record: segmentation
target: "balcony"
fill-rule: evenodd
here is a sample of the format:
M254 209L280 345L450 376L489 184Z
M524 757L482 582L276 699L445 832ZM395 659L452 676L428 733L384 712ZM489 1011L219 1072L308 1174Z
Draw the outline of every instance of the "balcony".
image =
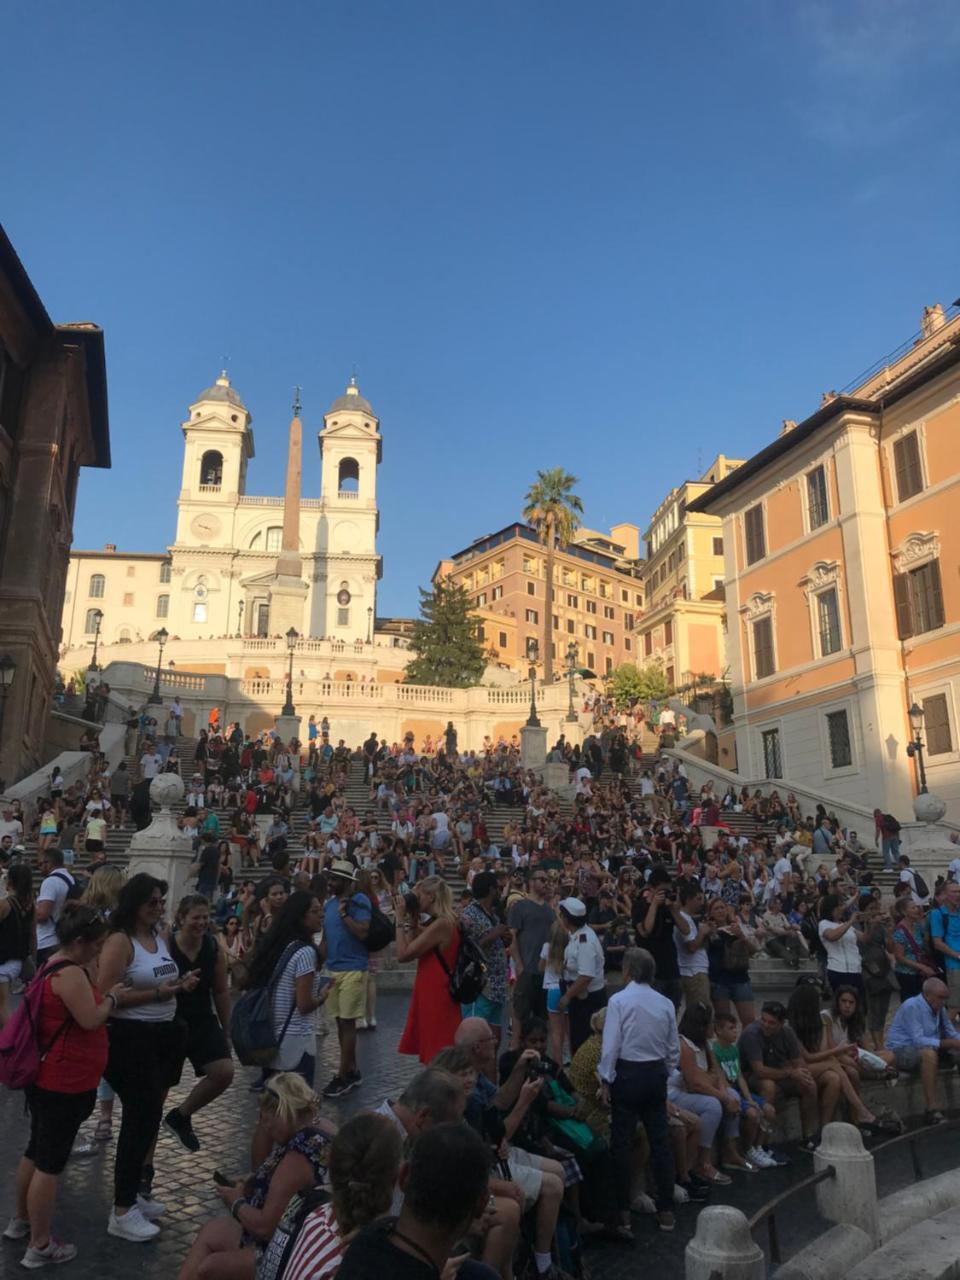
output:
M201 483L198 488L199 495L209 495L221 493L221 482L216 483Z
M352 491L338 490L338 500L357 501L359 500L359 492L355 490Z

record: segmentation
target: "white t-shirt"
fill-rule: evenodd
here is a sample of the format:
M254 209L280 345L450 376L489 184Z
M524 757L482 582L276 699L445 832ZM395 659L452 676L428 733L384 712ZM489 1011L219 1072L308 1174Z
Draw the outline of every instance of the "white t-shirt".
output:
M69 890L74 883L74 877L63 867L43 879L37 899L37 903L48 901L54 904L48 921L37 922L37 949L45 949L57 946L56 925L62 914Z
M951 860L948 869L948 879L956 881L960 881L960 857Z
M686 931L682 934L679 926L674 926L674 940L677 953L679 973L683 977L693 977L700 973L706 973L709 969L709 960L706 948L702 947L691 953L684 944L695 940L698 932L698 927L689 915L681 911L680 916Z
M605 985L603 948L594 930L586 925L582 925L571 937L565 950L564 963L564 975L570 983L580 977L589 976L590 980L587 989L587 993L593 993L604 989Z
M163 766L163 762L160 754L146 754L141 758L140 765L142 774L145 779L152 779L158 775L161 771Z
M925 897L918 893L915 875L911 868L903 868L900 873L899 878L900 882L910 885L912 899L915 904L923 906L929 901L929 896Z
M0 820L0 839L7 835L12 836L14 845L22 843L23 831L22 823L16 817L9 820Z
M843 973L861 973L861 959L855 931L849 927L839 939L829 941L825 935L826 931L838 928L838 921L821 920L818 927L819 936L827 954L827 970Z
M793 875L792 865L789 858L785 856L779 859L775 864L774 869L774 879L778 890L779 890L785 877Z
M547 963L543 972L543 980L542 985L544 990L559 989L561 984L561 972L550 967L549 963ZM548 962L550 947L549 941L543 944L540 953L540 959Z

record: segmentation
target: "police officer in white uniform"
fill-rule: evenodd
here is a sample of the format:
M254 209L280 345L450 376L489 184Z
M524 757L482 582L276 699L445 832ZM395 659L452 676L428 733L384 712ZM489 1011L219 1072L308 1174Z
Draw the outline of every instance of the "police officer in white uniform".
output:
M586 905L578 899L569 897L559 903L559 917L570 936L564 955L563 993L559 1002L559 1009L569 1011L571 1054L575 1052L590 1034L590 1020L594 1012L606 1005L606 994L603 947L596 933L586 922Z

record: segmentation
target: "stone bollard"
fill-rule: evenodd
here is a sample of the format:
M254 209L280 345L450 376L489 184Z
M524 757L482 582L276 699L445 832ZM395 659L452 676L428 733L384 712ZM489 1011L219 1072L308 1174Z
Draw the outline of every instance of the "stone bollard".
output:
M685 1253L685 1280L765 1280L766 1264L763 1252L753 1239L747 1218L740 1210L728 1205L714 1205L702 1210L697 1219L695 1237L688 1243Z
M880 1244L875 1173L873 1156L865 1150L861 1134L855 1126L835 1121L824 1127L820 1145L814 1155L814 1168L817 1173L827 1166L833 1166L836 1172L834 1177L816 1185L817 1210L829 1222L856 1226L865 1232L876 1248Z

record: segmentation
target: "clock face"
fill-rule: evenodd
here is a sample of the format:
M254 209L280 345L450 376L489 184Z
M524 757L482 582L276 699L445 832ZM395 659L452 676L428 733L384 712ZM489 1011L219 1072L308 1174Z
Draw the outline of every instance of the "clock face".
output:
M216 537L220 531L221 527L220 519L215 515L210 513L203 513L196 516L191 523L191 531L197 538L208 540Z
M351 599L351 595L348 589L342 587L337 595L337 601L339 605L344 607L350 604Z

